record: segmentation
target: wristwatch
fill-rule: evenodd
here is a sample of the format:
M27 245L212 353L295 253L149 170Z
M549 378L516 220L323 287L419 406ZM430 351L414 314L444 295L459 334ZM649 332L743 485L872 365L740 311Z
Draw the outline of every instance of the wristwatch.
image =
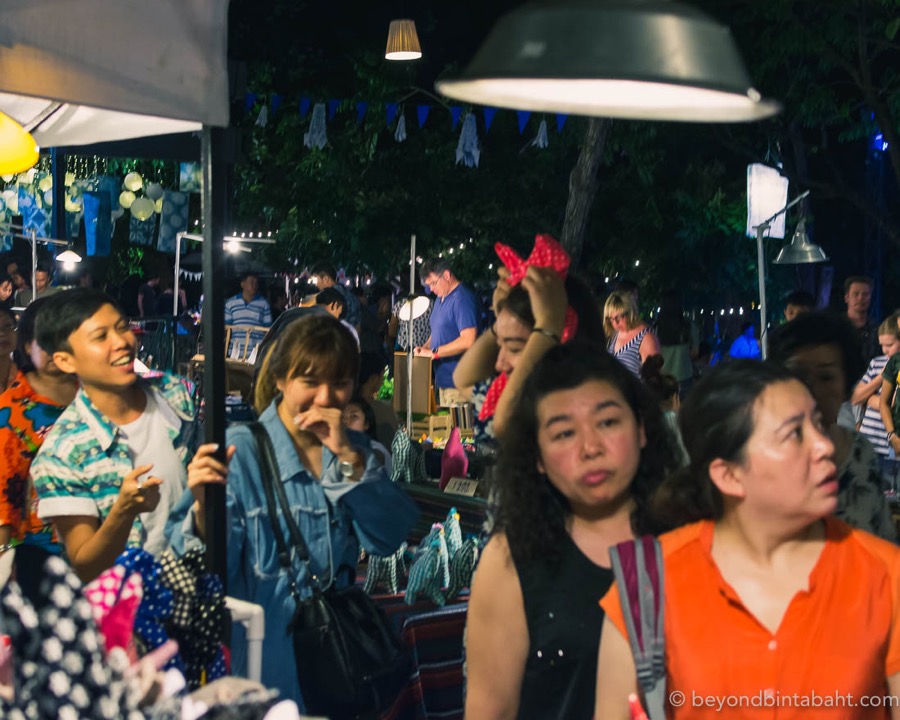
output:
M338 466L339 471L342 476L347 479L352 479L355 471L354 464L350 462L344 461L339 461Z
M895 435L895 431L891 431L887 433L887 442L890 443L892 439Z

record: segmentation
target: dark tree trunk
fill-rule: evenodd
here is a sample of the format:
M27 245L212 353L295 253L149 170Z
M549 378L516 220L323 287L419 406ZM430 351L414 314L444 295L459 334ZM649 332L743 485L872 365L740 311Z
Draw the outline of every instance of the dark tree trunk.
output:
M597 190L597 170L603 154L606 136L610 121L603 118L589 118L584 138L578 159L570 175L569 184L569 192L561 240L562 244L570 255L572 268L577 268L581 260L588 220Z

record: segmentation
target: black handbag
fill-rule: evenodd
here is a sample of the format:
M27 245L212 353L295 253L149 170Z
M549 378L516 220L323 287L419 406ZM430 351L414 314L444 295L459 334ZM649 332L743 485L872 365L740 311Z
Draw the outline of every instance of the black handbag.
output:
M298 606L287 631L292 634L298 681L307 713L326 716L334 720L354 720L373 717L390 707L409 680L411 671L411 656L393 630L383 610L356 584L336 590L332 579L331 586L324 590L309 565L310 557L308 547L290 510L270 437L260 422L247 424L257 442L269 515L275 536L279 561L291 574L291 591ZM311 598L301 599L295 580L290 552L281 529L275 493L286 522L297 558L306 565L313 589Z

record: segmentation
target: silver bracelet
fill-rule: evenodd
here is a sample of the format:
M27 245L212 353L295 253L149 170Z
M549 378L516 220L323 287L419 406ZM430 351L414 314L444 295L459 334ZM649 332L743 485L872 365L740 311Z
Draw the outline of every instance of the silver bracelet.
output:
M9 543L5 544L0 545L0 554L2 554L8 551L13 549L15 546Z

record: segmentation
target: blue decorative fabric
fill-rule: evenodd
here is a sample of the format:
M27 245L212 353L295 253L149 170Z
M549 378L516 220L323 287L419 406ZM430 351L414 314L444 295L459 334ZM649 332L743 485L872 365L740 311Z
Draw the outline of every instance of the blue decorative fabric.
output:
M525 127L530 119L531 112L527 111L517 111L518 124L520 135L524 132Z
M480 150L478 146L477 128L476 121L474 114L468 113L463 122L463 126L456 150L456 164L463 164L467 167L478 167L480 156Z
M549 146L547 124L546 119L543 119L540 124L537 134L532 142L534 146L540 149L543 149Z
M489 130L497 111L497 108L491 107L486 107L483 109L483 113L485 124L485 132L487 133Z
M427 120L427 118L431 109L431 105L417 105L417 114L418 124L419 128L422 128Z
M308 148L313 148L322 149L327 143L326 120L326 109L324 103L317 103L313 108L309 131L304 134L304 146Z
M405 141L407 137L406 129L406 125L405 114L401 113L398 121L396 129L394 134L394 138L396 142L401 143Z
M398 112L398 103L387 103L385 107L386 115L386 123L388 127L391 125Z
M186 193L171 191L164 191L162 199L162 211L160 215L160 220L157 249L161 252L170 253L175 253L176 249L177 233L188 231L188 207L189 197Z
M111 212L112 206L108 193L91 191L87 191L82 194L86 240L86 249L89 256L100 254L105 250L105 254L109 255L111 242L112 228Z
M451 109L451 129L454 131L458 122L462 112L462 108L458 106L452 106Z
M44 211L40 200L33 194L28 186L20 185L18 188L18 211L23 219L23 226L26 231L34 229L38 237L48 237L50 214Z
M144 247L149 247L153 245L153 238L156 225L155 215L143 222L131 214L129 221L129 240L132 245L136 245ZM87 201L85 201L85 207L87 207Z

